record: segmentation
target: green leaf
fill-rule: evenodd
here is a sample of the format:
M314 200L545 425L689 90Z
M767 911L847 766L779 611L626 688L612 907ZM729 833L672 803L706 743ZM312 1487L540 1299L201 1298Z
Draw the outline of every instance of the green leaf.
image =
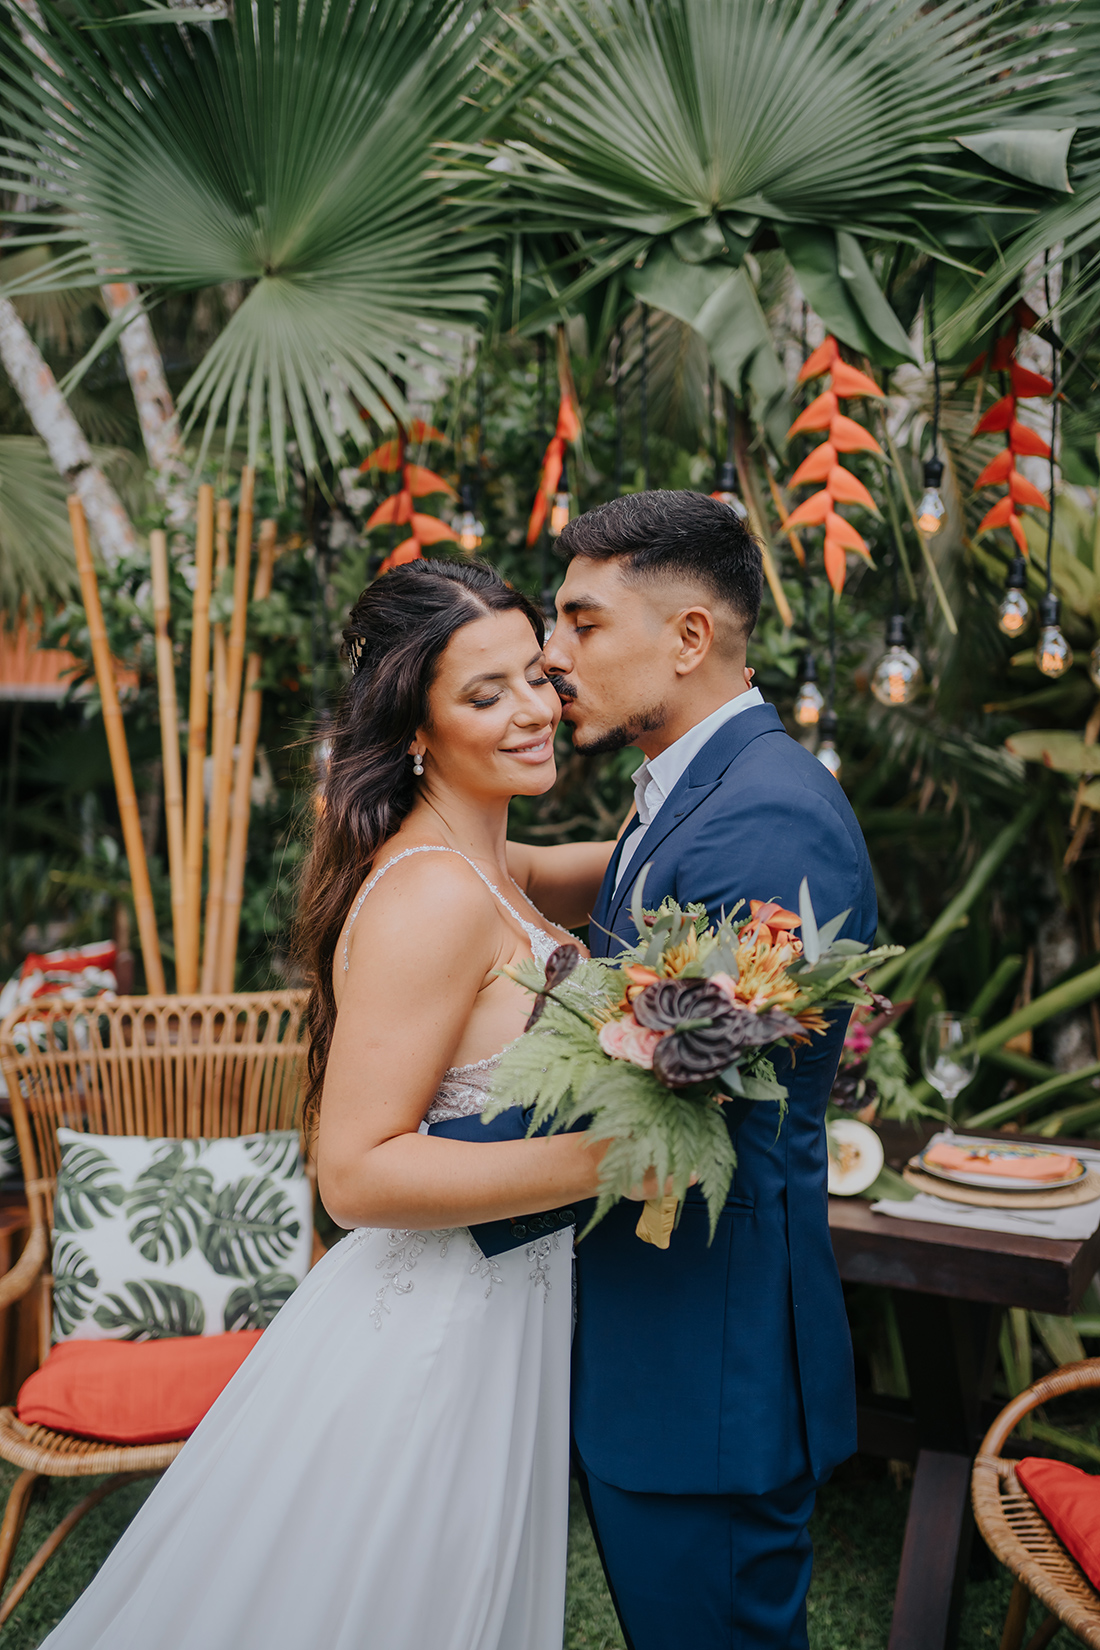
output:
M207 1223L202 1234L202 1251L214 1270L220 1274L256 1280L291 1253L302 1227L286 1190L267 1175L260 1177L247 1176L220 1189L212 1203Z
M86 1252L71 1239L63 1238L54 1243L52 1263L53 1271L53 1298L55 1338L67 1337L84 1320L100 1280L93 1264Z
M194 1292L181 1286L154 1279L141 1281L128 1281L122 1286L133 1299L129 1303L116 1294L110 1294L94 1314L95 1321L105 1330L125 1330L119 1339L131 1341L202 1335L205 1325L205 1312L200 1297Z
M75 586L75 569L66 502L68 488L50 461L44 442L33 436L1 436L0 441L0 607L10 615L17 615L24 600L32 607L55 608L71 595Z
M1026 730L1013 734L1004 742L1011 753L1027 761L1037 762L1057 771L1078 774L1100 773L1100 745L1086 745L1082 737L1066 730L1055 729L1051 730Z
M1072 126L1060 129L998 128L957 138L958 143L999 169L1043 188L1072 193L1067 166L1069 147L1078 128Z
M748 1073L741 1073L741 1093L744 1098L751 1101L785 1101L788 1097L788 1090L775 1080Z
M116 1163L98 1147L85 1143L65 1144L54 1207L54 1228L58 1233L90 1229L94 1223L93 1216L111 1216L123 1202L124 1192Z
M246 1154L253 1163L275 1177L290 1180L298 1178L301 1164L301 1144L298 1130L277 1130L242 1142Z
M829 330L848 345L887 367L915 359L909 340L874 279L858 241L853 236L824 227L812 229L783 224L776 230L807 299Z
M214 1184L211 1171L197 1161L203 1148L199 1141L173 1141L160 1148L151 1162L137 1178L126 1199L130 1241L148 1262L169 1264L190 1252L192 1246L200 1246L212 1205Z
M801 934L804 954L811 967L818 962L822 949L807 879L804 875L799 886L799 906L801 921Z
M297 1280L288 1273L272 1272L263 1275L234 1289L227 1299L224 1311L224 1328L227 1333L251 1329L266 1329L297 1287Z

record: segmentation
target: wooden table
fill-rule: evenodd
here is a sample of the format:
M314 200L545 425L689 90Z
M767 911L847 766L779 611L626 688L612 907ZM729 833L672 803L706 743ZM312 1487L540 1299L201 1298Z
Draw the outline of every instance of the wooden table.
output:
M834 1251L844 1281L891 1288L910 1386L910 1404L864 1397L859 1406L859 1451L916 1463L888 1650L954 1650L973 1533L969 1491L972 1460L987 1423L982 1408L990 1399L1002 1310L1008 1306L1063 1315L1072 1314L1100 1264L1100 1229L1086 1240L1064 1241L948 1227L873 1214L865 1199L829 1199L829 1218ZM890 1165L898 1169L932 1132L882 1124L880 1131ZM1096 1149L1096 1141L1075 1143Z

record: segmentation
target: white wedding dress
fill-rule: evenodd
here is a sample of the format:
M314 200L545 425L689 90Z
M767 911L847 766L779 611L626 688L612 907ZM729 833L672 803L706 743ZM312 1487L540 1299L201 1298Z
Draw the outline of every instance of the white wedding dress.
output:
M567 1533L569 1364L572 1321L571 1230L486 1260L466 1229L421 1232L362 1229L351 1232L318 1263L272 1323L164 1476L84 1594L45 1642L50 1650L561 1650ZM448 1071L425 1122L482 1110L492 1061ZM559 941L519 915L481 871L477 872L527 931L534 955L543 961ZM401 855L388 862L362 892L351 921L376 881Z

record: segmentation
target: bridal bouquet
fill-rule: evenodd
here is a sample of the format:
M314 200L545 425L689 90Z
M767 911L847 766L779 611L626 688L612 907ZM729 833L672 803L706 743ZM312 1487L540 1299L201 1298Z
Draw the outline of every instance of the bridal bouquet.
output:
M637 1229L641 1238L666 1248L680 1203L695 1176L707 1204L712 1239L737 1160L720 1105L730 1098L776 1103L781 1127L788 1092L777 1080L769 1052L827 1031L829 1008L880 1005L860 977L900 947L868 948L853 940L837 938L848 911L819 927L804 878L797 914L756 899L742 916L743 902L716 928L709 927L705 907L665 900L657 911L644 909L645 867L635 885L630 906L640 942L613 960L583 959L576 945L558 946L542 969L532 959L504 971L536 997L525 1031L505 1052L494 1075L487 1120L518 1104L531 1109L530 1131L556 1132L586 1118L591 1139L611 1142L602 1160L600 1194L588 1231L653 1168L659 1186L671 1182L671 1195L647 1201Z

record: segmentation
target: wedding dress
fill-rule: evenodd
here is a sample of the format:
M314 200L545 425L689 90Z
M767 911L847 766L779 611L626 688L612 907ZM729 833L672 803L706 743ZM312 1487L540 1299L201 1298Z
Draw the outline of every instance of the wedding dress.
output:
M571 1230L487 1260L466 1229L435 1231L353 1230L316 1265L264 1334L156 1487L85 1593L45 1642L50 1650L561 1650L567 1533L569 1364L572 1317ZM424 1122L480 1112L497 1058L448 1071ZM540 962L560 941L523 918L474 864L480 876L523 927ZM413 848L386 863L359 896L348 929L380 876L406 854L447 849Z

